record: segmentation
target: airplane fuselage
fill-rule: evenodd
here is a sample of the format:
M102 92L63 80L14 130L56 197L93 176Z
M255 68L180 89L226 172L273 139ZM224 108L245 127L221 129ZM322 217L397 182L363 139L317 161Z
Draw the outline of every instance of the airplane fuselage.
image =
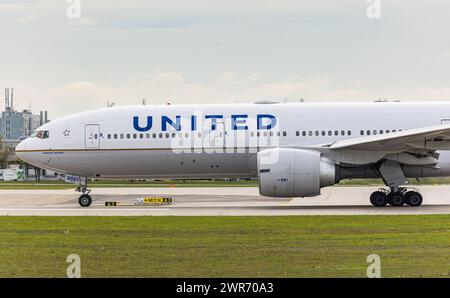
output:
M387 134L398 131L441 124L450 120L450 104L440 102L426 103L374 102L373 103L265 104L183 105L149 106L133 106L104 108L58 119L42 126L38 131L46 132L47 136L31 137L22 142L16 150L19 157L36 166L67 174L90 177L113 178L198 178L257 177L257 152L267 148L304 146L318 144L326 144L341 140L372 135ZM450 154L446 151L440 151L437 167L404 166L405 177L450 176ZM365 178L378 177L377 172L367 165L342 169L338 178Z

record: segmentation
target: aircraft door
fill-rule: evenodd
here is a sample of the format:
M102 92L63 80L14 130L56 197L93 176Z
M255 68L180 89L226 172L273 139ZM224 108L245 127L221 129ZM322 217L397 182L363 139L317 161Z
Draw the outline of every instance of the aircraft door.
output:
M220 148L224 147L225 130L225 126L224 122L220 121L217 121L216 125L216 129L214 130L211 129L209 132L209 142L210 146L216 148Z
M88 149L95 149L100 147L100 125L98 124L87 124L85 127L85 148Z

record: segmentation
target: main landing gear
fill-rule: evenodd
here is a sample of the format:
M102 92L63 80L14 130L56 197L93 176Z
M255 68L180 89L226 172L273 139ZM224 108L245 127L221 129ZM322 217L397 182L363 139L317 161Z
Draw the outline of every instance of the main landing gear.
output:
M407 191L407 188L401 187L395 190L392 188L389 190L382 188L377 191L373 192L370 197L370 201L373 206L378 207L384 207L388 204L395 207L400 207L404 205L404 204L408 205L412 207L417 207L421 205L423 200L422 196L416 189Z
M376 207L383 207L388 204L395 207L399 207L406 204L412 207L417 207L421 205L423 200L421 195L417 189L402 187L400 186L408 183L401 166L398 162L387 160L381 162L378 168L379 173L388 189L381 188L371 194L370 199L371 204Z
M88 194L92 191L88 189L87 188L87 178L85 178L83 182L85 183L79 183L81 184L77 187L76 191L81 192L82 194L79 198L78 202L81 207L89 207L92 203L92 199L90 195Z

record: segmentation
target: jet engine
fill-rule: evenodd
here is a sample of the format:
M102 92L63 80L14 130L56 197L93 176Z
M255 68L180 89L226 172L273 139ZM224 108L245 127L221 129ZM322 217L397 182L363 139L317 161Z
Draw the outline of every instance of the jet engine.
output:
M321 156L320 152L309 150L304 150L288 148L275 148L260 151L257 156L257 166L259 181L259 190L261 195L273 197L307 197L319 195L321 187L332 185L338 182L337 167L334 162Z

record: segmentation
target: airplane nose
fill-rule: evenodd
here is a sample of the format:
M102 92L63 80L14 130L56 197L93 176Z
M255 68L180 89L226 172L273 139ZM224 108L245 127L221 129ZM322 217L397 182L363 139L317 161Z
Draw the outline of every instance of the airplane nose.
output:
M15 151L16 156L20 159L24 161L27 161L27 153L26 151L28 147L27 142L29 140L25 139L16 146Z

